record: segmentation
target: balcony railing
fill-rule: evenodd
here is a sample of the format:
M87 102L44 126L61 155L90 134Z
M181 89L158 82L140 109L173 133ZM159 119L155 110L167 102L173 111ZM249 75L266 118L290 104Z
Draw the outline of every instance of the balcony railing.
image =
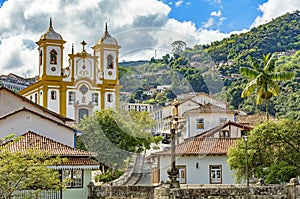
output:
M62 194L61 190L42 190L37 192L36 190L19 190L14 192L12 199L22 199L27 198L44 199L62 199Z

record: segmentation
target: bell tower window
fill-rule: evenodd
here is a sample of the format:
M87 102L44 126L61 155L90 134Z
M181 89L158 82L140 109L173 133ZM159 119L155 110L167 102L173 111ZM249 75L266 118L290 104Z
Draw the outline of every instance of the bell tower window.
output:
M112 55L108 55L107 58L107 68L109 69L113 69L113 56Z
M50 64L57 64L57 52L53 49L52 51L51 49L50 56Z

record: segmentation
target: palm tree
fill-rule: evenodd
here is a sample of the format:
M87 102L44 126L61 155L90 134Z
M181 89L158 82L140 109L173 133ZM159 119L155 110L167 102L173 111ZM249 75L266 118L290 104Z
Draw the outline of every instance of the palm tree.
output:
M252 68L244 67L240 67L240 72L245 76L252 79L246 86L241 95L242 99L248 96L254 91L257 93L257 97L256 104L261 104L265 100L266 106L266 110L267 120L269 119L268 110L268 103L269 99L273 96L277 96L280 91L280 87L277 83L277 81L286 80L293 78L294 74L293 72L275 72L275 61L274 57L275 53L273 54L269 53L269 54L263 56L263 66L260 66L256 60L252 57L249 58Z

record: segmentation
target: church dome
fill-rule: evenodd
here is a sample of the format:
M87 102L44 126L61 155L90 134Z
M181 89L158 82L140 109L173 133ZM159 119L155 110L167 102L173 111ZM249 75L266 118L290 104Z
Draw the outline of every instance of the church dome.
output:
M59 40L63 40L61 35L54 30L52 24L52 20L50 17L50 25L48 31L41 36L40 39L44 39Z
M105 44L114 45L118 45L118 43L116 39L109 34L107 28L107 23L105 27L105 32L103 36L98 40L97 44Z

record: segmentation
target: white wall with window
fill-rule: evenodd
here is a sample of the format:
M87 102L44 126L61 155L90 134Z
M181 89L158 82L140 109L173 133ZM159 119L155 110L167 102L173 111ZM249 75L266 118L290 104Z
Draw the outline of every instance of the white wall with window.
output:
M65 184L67 185L67 189L63 190L62 193L62 198L71 199L79 199L86 198L86 197L88 193L88 189L87 185L92 181L92 175L90 170L70 169L66 170L62 170L62 176L65 180L67 178L71 180L72 183Z
M48 90L48 109L54 111L54 112L58 112L59 111L60 103L60 96L59 89L52 88Z
M182 167L185 166L185 176L186 184L236 184L235 180L233 176L233 171L231 171L227 163L227 156L224 155L220 156L215 156L210 155L206 156L187 156L177 157L176 161L176 165L178 165ZM167 171L170 167L170 157L166 156L160 156L160 181L166 182L169 180L168 176ZM181 183L183 183L183 179L179 175ZM220 170L217 169L220 168Z
M190 118L186 121L189 122L185 125L189 127L190 128L186 128L187 131L190 131L183 134L185 135L189 135L191 137L201 134L217 126L225 121L234 121L234 114L232 113L201 113L193 114L195 113L191 114L188 114L184 117L188 117Z

